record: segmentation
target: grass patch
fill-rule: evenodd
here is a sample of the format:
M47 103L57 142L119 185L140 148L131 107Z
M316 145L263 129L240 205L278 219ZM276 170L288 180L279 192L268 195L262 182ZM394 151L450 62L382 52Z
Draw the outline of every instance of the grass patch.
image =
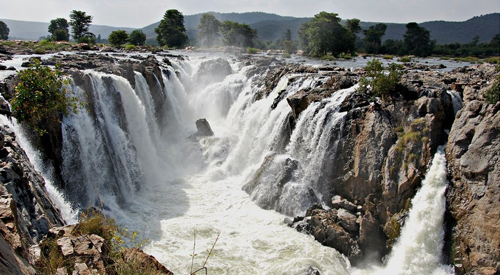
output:
M412 62L412 58L409 56L402 56L404 57L400 57L398 60L399 62L406 63Z
M320 58L323 60L334 61L335 59L336 58L332 55L325 55Z
M394 57L394 55L385 55L384 54L383 59L389 60L392 60Z
M453 60L457 62L467 62L472 63L474 64L479 62L481 60L477 57L472 56L468 56L466 57L455 57Z
M125 50L128 51L133 51L137 50L137 47L136 46L131 44L127 44L125 47Z
M342 52L339 56L339 58L349 60L353 58L353 57L350 53L346 53Z
M498 57L494 57L484 58L482 61L493 64L500 64L500 57L496 56Z
M249 47L248 46L246 50L247 54L257 54L259 51L260 50L255 48Z

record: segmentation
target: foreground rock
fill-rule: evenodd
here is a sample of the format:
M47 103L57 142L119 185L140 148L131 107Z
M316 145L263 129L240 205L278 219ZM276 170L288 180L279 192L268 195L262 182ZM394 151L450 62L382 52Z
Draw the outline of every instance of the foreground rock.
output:
M45 239L41 242L42 254L41 259L52 259L52 261L47 260L38 262L38 266L47 272L52 270L55 274L62 275L72 274L77 275L98 274L102 275L109 274L124 274L146 272L145 274L161 275L165 274L172 275L173 273L163 266L152 256L145 254L142 250L135 248L129 249L125 249L118 254L113 254L111 244L107 240L100 236L95 234L79 234L81 224L55 228L50 230ZM52 262L58 258L61 262Z

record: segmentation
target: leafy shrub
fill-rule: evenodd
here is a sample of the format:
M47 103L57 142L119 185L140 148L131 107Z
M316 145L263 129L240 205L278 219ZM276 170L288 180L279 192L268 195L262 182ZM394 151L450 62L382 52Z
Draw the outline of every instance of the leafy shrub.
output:
M374 59L368 62L365 68L366 74L367 75L360 80L360 86L358 89L358 91L366 92L371 90L374 96L380 96L384 99L388 95L396 90L396 87L399 82L401 78L402 72L402 66L396 63L392 63L387 67L388 73L385 73L385 69L382 64L378 59Z
M496 70L499 74L497 76L495 81L490 89L484 93L484 97L489 103L494 104L495 104L500 101L500 69L500 65L497 65Z
M42 135L47 132L45 127L47 122L52 121L58 121L61 114L66 115L70 112L77 112L78 102L78 98L69 96L64 86L67 82L64 78L63 72L56 66L55 70L42 66L40 60L35 59L28 69L19 72L19 82L15 89L15 93L11 103L12 114L19 122L25 122L40 135Z

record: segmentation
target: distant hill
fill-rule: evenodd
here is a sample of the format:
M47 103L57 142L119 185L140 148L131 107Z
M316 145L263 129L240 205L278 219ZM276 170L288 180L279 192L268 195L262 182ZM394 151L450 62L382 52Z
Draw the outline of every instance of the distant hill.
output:
M6 24L10 30L9 39L30 40L37 40L41 37L50 35L48 29L49 23L41 22L22 21L16 20L4 19L0 19L2 21ZM89 30L97 36L100 34L103 39L108 37L111 32L115 30L124 30L130 33L132 31L136 29L132 28L125 28L115 27L100 25L91 25Z
M480 38L479 42L489 42L493 36L500 32L500 13L494 13L490 14L478 16L462 22L434 21L419 23L419 25L426 28L430 31L432 38L436 40L438 44L461 43L469 43L476 35ZM209 12L221 21L228 20L248 24L257 31L259 38L264 41L269 40L275 40L282 38L287 29L291 29L293 38L297 39L297 33L302 23L310 21L312 18L298 18L260 12L238 13L227 13ZM41 37L49 34L47 30L49 23L19 21L15 20L8 20L0 19L6 23L11 30L9 37L12 39L24 39L35 40ZM398 40L402 39L406 29L405 24L390 23L386 23L388 26L384 40L391 39ZM197 26L201 17L204 14L185 15L185 25L189 38L195 38L197 33ZM125 28L96 25L91 25L90 31L97 35L100 34L103 39L107 38L112 31L120 29L131 33L134 28ZM158 25L160 21L142 28L148 38L153 39L156 37L154 30ZM376 22L361 22L362 29L367 29Z

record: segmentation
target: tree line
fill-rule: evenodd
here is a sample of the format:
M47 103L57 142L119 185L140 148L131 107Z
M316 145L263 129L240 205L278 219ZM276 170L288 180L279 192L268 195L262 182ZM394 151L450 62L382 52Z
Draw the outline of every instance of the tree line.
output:
M313 17L310 22L303 23L298 32L298 40L294 41L290 30L286 31L281 38L276 41L259 41L257 31L249 25L231 21L220 21L212 14L206 13L201 16L197 29L198 33L196 38L192 38L191 44L184 25L184 16L179 10L171 9L166 11L157 28L155 28L156 42L159 46L171 48L179 48L195 44L199 46L208 48L221 46L252 47L263 49L280 49L289 54L300 48L309 56L318 57L330 56L341 57L355 54L360 51L369 54L411 55L422 57L432 55L463 56L490 56L499 54L500 42L500 32L488 43L479 43L479 37L475 37L470 43L458 43L438 45L431 37L430 31L414 22L406 23L406 31L402 40L395 40L389 39L382 42L388 25L381 23L376 24L366 29L360 28L360 19L346 19L343 24L338 14L323 11ZM106 40L88 31L93 18L82 11L73 10L70 15L70 22L63 18L51 20L47 31L51 34L47 39L54 41L70 41L69 27L71 26L71 35L74 41L82 43L109 43L113 46L120 47L127 43L135 46L146 45L146 34L140 30L134 30L130 34L123 30L113 31ZM8 39L9 30L6 24L0 20L0 39Z

